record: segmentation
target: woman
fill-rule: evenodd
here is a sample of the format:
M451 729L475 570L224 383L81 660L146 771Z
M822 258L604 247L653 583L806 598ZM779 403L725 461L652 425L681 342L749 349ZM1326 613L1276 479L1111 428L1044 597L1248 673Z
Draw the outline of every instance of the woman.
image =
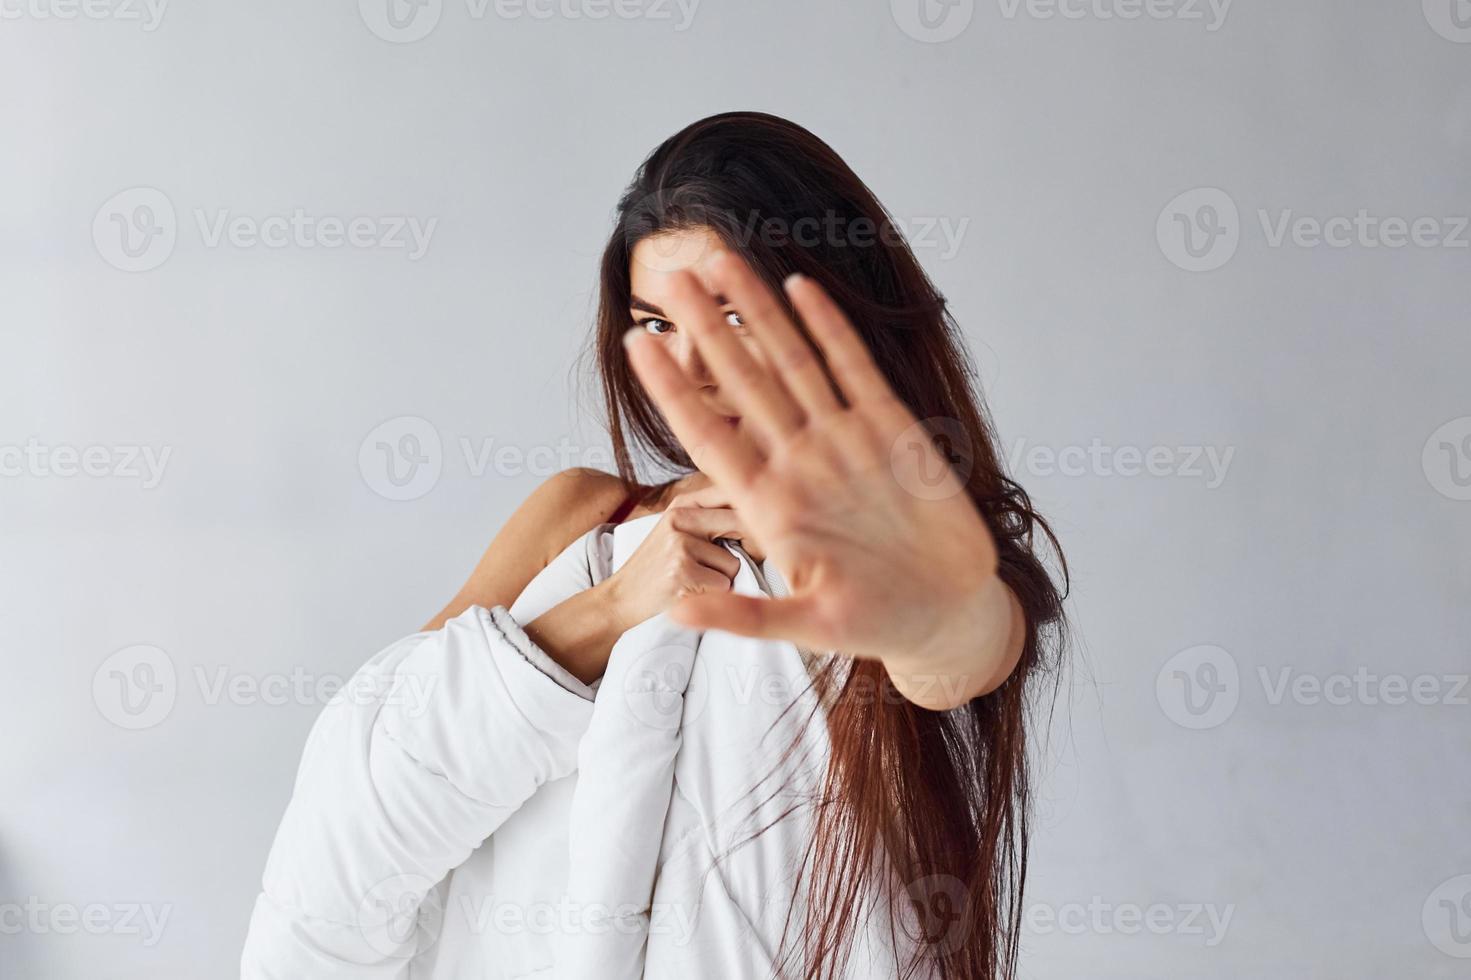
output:
M423 631L387 649L362 669L367 703L330 705L313 731L265 876L243 962L250 977L845 976L1011 977L1015 968L1026 849L1026 686L1051 664L1061 639L1061 595L1034 550L1034 533L1051 534L1002 468L959 336L942 300L872 194L831 149L799 126L769 115L733 112L696 122L655 149L626 191L602 263L596 350L619 475L571 470L548 481L507 521L459 596ZM762 702L699 665L760 663L791 684ZM573 896L552 928L509 925L493 897L509 893L517 911ZM682 475L654 486L637 480L638 456ZM658 925L672 908L679 934Z

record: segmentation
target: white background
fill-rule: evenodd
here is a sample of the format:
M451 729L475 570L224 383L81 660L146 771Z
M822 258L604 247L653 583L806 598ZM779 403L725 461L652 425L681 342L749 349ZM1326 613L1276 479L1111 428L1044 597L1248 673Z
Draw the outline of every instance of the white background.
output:
M510 510L553 468L607 463L582 348L589 334L596 266L618 192L642 156L679 127L715 111L753 107L793 118L830 142L871 185L915 241L970 340L1007 451L1021 445L1017 475L1055 523L1076 574L1070 608L1078 638L1041 774L1023 975L1038 978L1452 978L1471 968L1471 859L1471 708L1457 680L1471 670L1471 442L1471 248L1318 244L1270 240L1282 216L1451 219L1471 210L1471 32L1456 29L1452 1L1237 3L1221 19L1204 3L1124 20L1129 0L1092 0L1070 19L1000 0L935 7L936 31L924 30L912 4L705 0L696 7L560 1L549 17L449 0L422 9L417 42L392 41L381 3L175 2L149 30L146 7L67 7L64 0L5 0L0 28L0 463L0 871L0 976L26 978L228 977L306 731L321 706L313 696L211 695L216 679L337 678L441 608ZM436 222L427 249L210 244L199 222L293 214L317 217ZM440 477L413 501L386 500L367 437L381 422L422 418L440 438ZM178 686L150 728L120 728L112 654L142 644L164 652ZM173 209L173 246L129 273L112 215L134 218L138 187L159 190ZM126 473L66 476L66 446L120 464L130 445L170 454L156 487ZM1171 232L1223 196L1238 214L1199 272ZM1309 684L1366 672L1341 705L1276 691L1284 672ZM1179 449L1170 475L1119 474L1119 447ZM1385 704L1378 681L1432 676L1432 704ZM1222 685L1209 717L1190 714L1179 677L1211 679ZM1232 453L1222 480L1190 474L1189 447ZM157 943L121 921L134 903L169 917ZM101 933L63 933L64 911L105 906ZM1102 449L1065 473L1028 450ZM1161 934L1132 927L1128 903L1174 920ZM476 472L464 444L515 450ZM1231 914L1224 936L1189 909ZM14 928L26 903L51 910ZM938 228L963 229L952 255Z

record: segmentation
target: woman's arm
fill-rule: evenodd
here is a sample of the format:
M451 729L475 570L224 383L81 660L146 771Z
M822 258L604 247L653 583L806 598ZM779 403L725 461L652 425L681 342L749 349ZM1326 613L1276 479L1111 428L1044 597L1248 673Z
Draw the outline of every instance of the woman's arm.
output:
M292 978L398 980L426 938L415 932L418 910L428 891L498 829L540 786L574 771L580 742L592 716L592 702L552 682L535 664L532 644L504 608L473 608L436 631L408 636L371 659L321 713L307 741L293 794L271 849L242 958L242 979L257 980Z
M607 518L623 499L627 488L616 476L595 470L579 468L563 471L546 480L525 500L495 536L464 585L446 607L425 625L424 630L435 630L473 605L488 608L499 605L509 608L533 577L570 543Z

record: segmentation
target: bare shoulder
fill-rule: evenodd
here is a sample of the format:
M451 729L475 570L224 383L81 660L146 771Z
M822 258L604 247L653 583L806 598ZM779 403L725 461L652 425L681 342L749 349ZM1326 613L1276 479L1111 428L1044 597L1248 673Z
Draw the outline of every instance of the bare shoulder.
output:
M552 475L538 487L517 512L529 511L536 524L546 531L546 556L548 560L590 529L607 520L630 494L640 491L641 487L627 483L616 475L590 468L571 468Z
M459 593L426 628L434 629L469 606L509 606L535 575L575 540L610 517L630 492L639 490L612 474L588 468L573 468L554 474L537 487L520 505L497 532Z

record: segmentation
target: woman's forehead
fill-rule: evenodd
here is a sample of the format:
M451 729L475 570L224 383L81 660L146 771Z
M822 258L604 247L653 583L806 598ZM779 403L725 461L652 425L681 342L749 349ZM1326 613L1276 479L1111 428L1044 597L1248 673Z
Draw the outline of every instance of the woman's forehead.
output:
M630 253L630 287L632 293L647 301L658 304L658 297L665 295L670 278L677 272L688 269L709 289L711 284L704 271L709 259L724 248L723 241L711 230L703 227L667 231L648 236L638 241Z

